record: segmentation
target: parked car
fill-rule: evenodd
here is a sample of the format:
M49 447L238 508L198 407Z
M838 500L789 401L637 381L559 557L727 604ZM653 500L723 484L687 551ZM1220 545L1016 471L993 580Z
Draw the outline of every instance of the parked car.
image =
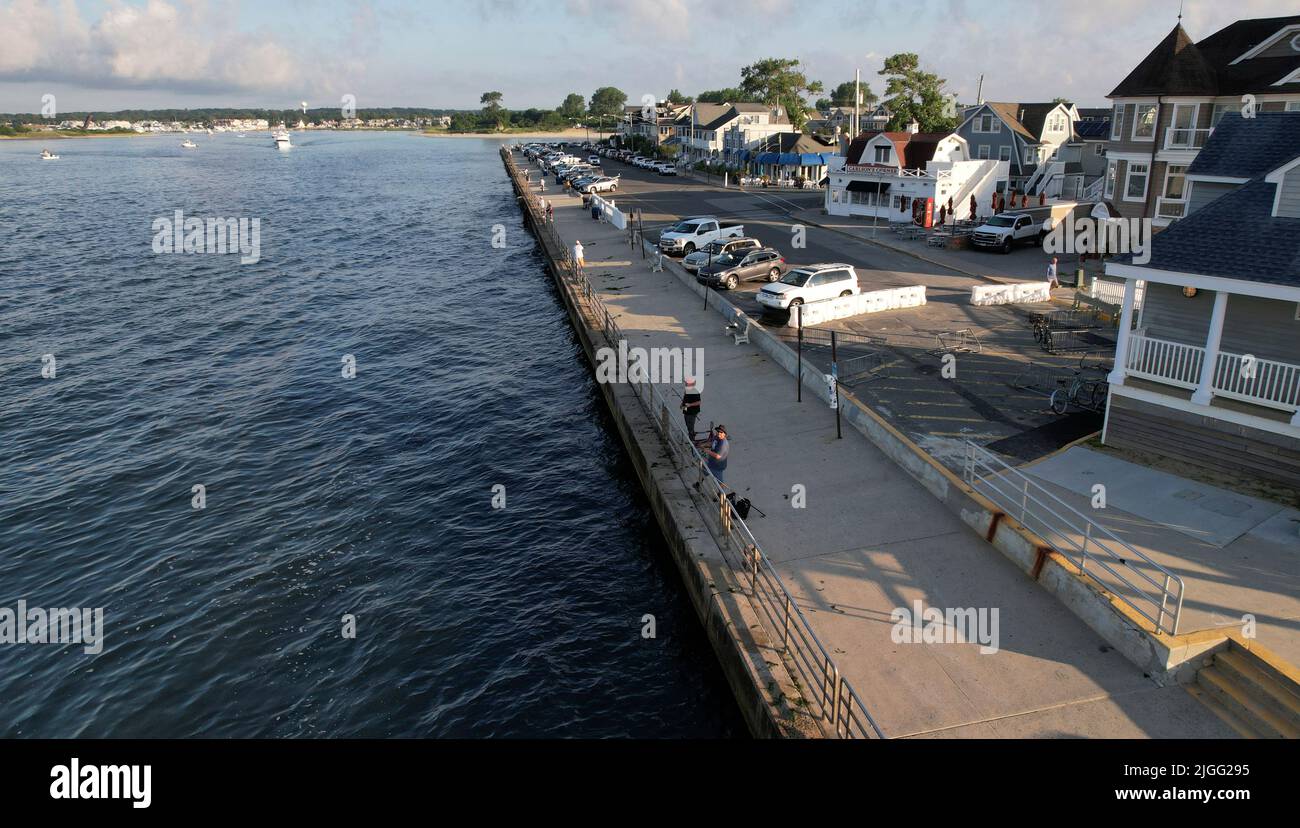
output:
M732 253L761 248L763 246L757 238L741 237L713 242L685 256L682 262L683 268L690 272L696 272L713 258Z
M588 157L587 162L594 165L599 165L600 161L600 155L594 154Z
M860 293L856 271L851 265L838 263L803 266L789 271L777 282L764 286L756 296L757 302L767 310L789 310L802 304L852 295Z
M618 177L598 177L578 186L579 192L586 193L596 193L617 191L618 185Z
M739 238L745 236L743 224L736 222L720 222L715 216L697 216L683 219L674 226L660 233L659 248L665 253L681 253L687 255L712 242L728 238Z
M671 162L660 162L657 166L658 174L662 176L676 176L678 173L676 165Z
M972 246L982 248L997 249L1004 253L1010 253L1014 246L1030 243L1039 243L1046 232L1043 226L1029 215L1017 213L1004 213L990 217L985 223L974 230L971 237Z
M771 248L761 248L757 250L743 250L725 254L711 264L701 268L697 277L712 287L733 290L742 282L762 280L769 282L775 282L781 278L784 269L785 261L779 252Z

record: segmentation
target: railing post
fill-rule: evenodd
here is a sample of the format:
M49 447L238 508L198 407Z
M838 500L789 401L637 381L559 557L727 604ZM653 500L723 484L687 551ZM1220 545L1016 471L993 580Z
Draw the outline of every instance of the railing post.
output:
M782 640L783 646L783 650L789 651L789 636L791 601L788 592L784 593L784 610L783 633Z
M1027 478L1023 484L1022 499L1020 519L1020 524L1025 525L1025 518L1027 514L1028 487L1029 483Z
M1163 629L1163 624L1165 616L1167 612L1167 604L1169 592L1170 577L1167 573L1164 580L1163 590L1161 599L1160 610L1158 617L1157 626L1158 631ZM1176 634L1176 622L1174 625L1174 634Z

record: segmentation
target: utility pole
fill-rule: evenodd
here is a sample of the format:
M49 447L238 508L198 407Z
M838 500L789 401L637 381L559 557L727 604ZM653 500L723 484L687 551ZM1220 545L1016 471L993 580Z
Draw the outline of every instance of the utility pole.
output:
M860 106L862 97L860 90L860 69L855 69L855 84L854 107L853 130L853 138L856 138L860 133Z
M982 105L984 101L982 95L982 87L984 79L984 75L982 73L979 78L977 89L977 98L976 105Z

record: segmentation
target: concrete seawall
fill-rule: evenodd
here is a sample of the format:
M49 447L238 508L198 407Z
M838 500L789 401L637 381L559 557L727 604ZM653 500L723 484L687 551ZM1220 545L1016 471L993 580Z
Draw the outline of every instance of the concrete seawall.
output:
M770 645L763 627L697 505L687 482L679 475L651 417L626 384L597 383L695 608L752 735L763 738L820 738L827 735L812 716L805 714L802 691L783 667L779 648ZM595 369L597 348L617 346L606 335L598 320L592 318L566 275L569 253L552 228L541 217L507 150L503 148L502 156L525 221L538 240L550 274L591 368Z

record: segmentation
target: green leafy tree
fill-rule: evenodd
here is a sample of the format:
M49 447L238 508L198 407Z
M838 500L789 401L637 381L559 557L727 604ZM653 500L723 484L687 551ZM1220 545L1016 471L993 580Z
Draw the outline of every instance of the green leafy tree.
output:
M674 88L675 89L670 90L666 98L667 102L677 105L687 104L692 103L692 99L682 94L679 90Z
M840 107L852 107L854 103L854 81L847 81L836 86L830 95L831 106ZM864 81L858 86L862 96L862 107L867 108L873 107L878 101L878 97Z
M767 58L742 68L741 89L755 100L770 105L780 105L786 109L789 119L796 129L801 129L807 119L807 97L819 94L824 90L820 81L810 81L803 72L799 59Z
M944 91L945 80L932 73L925 72L921 69L918 55L913 53L900 53L887 58L879 74L887 78L884 105L892 114L887 129L895 131L904 129L911 120L916 119L922 132L948 132L956 126L955 119L947 116L945 112L948 101Z
M580 94L575 92L567 95L559 109L559 113L562 117L571 121L576 121L582 117L586 110L586 103L584 97Z
M627 95L616 87L600 87L592 94L588 108L589 114L594 117L607 116L618 118L622 116L627 100Z
M488 91L481 96L480 103L484 105L482 112L485 125L498 131L504 130L509 124L511 114L501 104L503 93L495 91Z
M701 92L696 96L696 101L700 103L711 103L715 104L745 102L751 102L756 100L739 88L726 88L724 89L712 90Z

